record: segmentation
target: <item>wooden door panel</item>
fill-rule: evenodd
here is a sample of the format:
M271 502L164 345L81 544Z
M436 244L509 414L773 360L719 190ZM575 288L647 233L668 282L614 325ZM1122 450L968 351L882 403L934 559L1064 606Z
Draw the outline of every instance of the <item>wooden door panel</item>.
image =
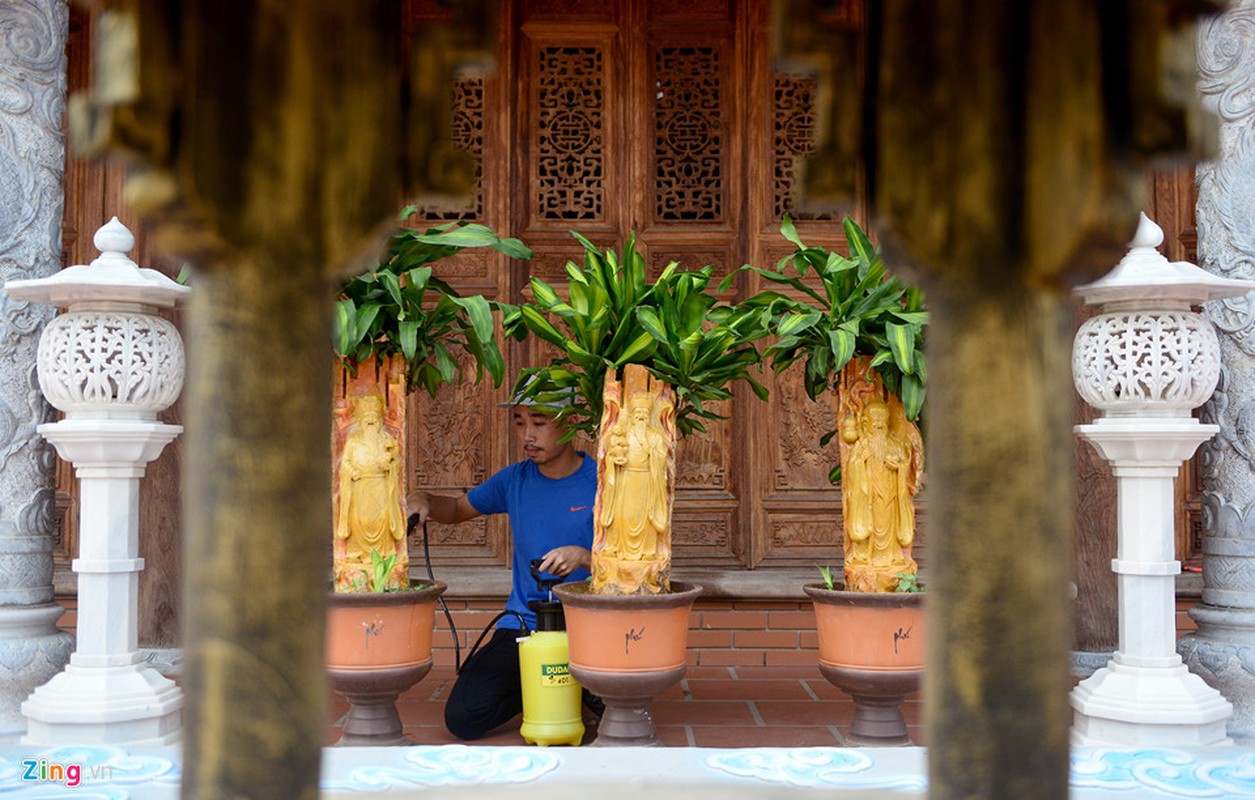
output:
M510 434L506 412L495 405L498 398L486 378L479 386L472 382L440 389L434 399L421 389L411 394L409 435L407 454L412 486L441 494L455 495L481 483L506 462L506 441ZM508 551L507 527L501 519L483 517L457 525L429 524L429 543L446 547L440 558L456 564L498 563ZM473 377L473 368L463 356L463 365Z

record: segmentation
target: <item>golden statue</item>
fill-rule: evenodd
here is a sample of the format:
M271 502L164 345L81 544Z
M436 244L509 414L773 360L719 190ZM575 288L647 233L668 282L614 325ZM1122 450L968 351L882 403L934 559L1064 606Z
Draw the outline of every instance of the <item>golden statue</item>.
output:
M388 588L398 588L408 584L408 560L404 514L400 488L400 445L384 427L384 398L376 393L353 398L352 409L355 427L345 440L337 471L338 494L335 515L335 577L337 590L349 590L363 584L369 588L373 572L372 550L385 559L395 554L397 558L388 578Z
M593 591L605 594L636 594L669 591L671 507L675 451L674 398L671 386L652 378L643 366L627 365L622 383L609 376L605 380L603 413L599 438L598 469L599 486L592 553Z
M898 574L915 574L918 566L911 556L915 521L913 498L918 491L923 465L923 444L917 425L907 420L901 403L894 395L885 396L878 377L862 364L856 366L854 380L843 374L840 422L844 529L845 589L853 591L893 591L899 582Z

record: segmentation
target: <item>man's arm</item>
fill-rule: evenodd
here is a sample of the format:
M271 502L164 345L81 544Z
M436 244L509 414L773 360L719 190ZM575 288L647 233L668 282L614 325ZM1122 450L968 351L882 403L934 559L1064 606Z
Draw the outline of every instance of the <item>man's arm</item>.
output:
M407 515L419 515L419 525L428 520L446 524L456 524L482 515L470 502L465 491L457 496L438 495L417 491L408 496L406 501Z

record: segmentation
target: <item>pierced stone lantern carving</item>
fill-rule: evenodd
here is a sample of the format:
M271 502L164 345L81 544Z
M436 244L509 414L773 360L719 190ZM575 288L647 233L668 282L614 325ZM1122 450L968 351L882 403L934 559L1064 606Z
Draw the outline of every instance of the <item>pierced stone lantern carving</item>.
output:
M190 290L154 270L139 268L126 254L135 246L132 234L115 217L93 237L101 255L89 265L72 266L48 278L9 282L5 288L12 298L55 305L67 309L48 324L40 340L37 365L40 386L50 403L65 414L61 421L39 425L38 430L75 469L81 482L80 555L72 564L78 576L77 646L66 669L34 692L21 708L29 723L24 742L34 744L169 744L180 739L182 690L146 664L137 649L138 577L144 562L138 555L138 486L147 466L183 428L159 422L157 416L178 398L184 377L184 351L175 326L156 314L177 304Z
M1083 324L1075 337L1073 353L1074 384L1083 398L1104 413L1094 423L1075 427L1109 461L1118 480L1118 553L1112 564L1119 590L1119 647L1110 663L1073 689L1073 743L1085 745L1201 745L1227 743L1226 720L1232 715L1232 705L1198 676L1190 673L1175 650L1175 577L1182 569L1174 554L1173 483L1181 465L1202 443L1218 433L1218 426L1200 423L1191 413L1213 393L1220 375L1220 347L1214 327L1194 307L1209 300L1245 294L1255 288L1253 282L1218 278L1188 262L1169 263L1156 249L1163 239L1162 230L1143 214L1129 253L1108 276L1075 290L1088 304L1100 304L1103 311Z

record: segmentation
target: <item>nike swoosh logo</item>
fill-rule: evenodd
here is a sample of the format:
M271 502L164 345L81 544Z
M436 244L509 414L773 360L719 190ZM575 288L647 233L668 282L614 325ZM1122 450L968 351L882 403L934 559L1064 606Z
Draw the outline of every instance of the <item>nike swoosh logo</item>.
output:
M570 506L569 508L571 512L576 512L587 508L586 504L581 506Z

